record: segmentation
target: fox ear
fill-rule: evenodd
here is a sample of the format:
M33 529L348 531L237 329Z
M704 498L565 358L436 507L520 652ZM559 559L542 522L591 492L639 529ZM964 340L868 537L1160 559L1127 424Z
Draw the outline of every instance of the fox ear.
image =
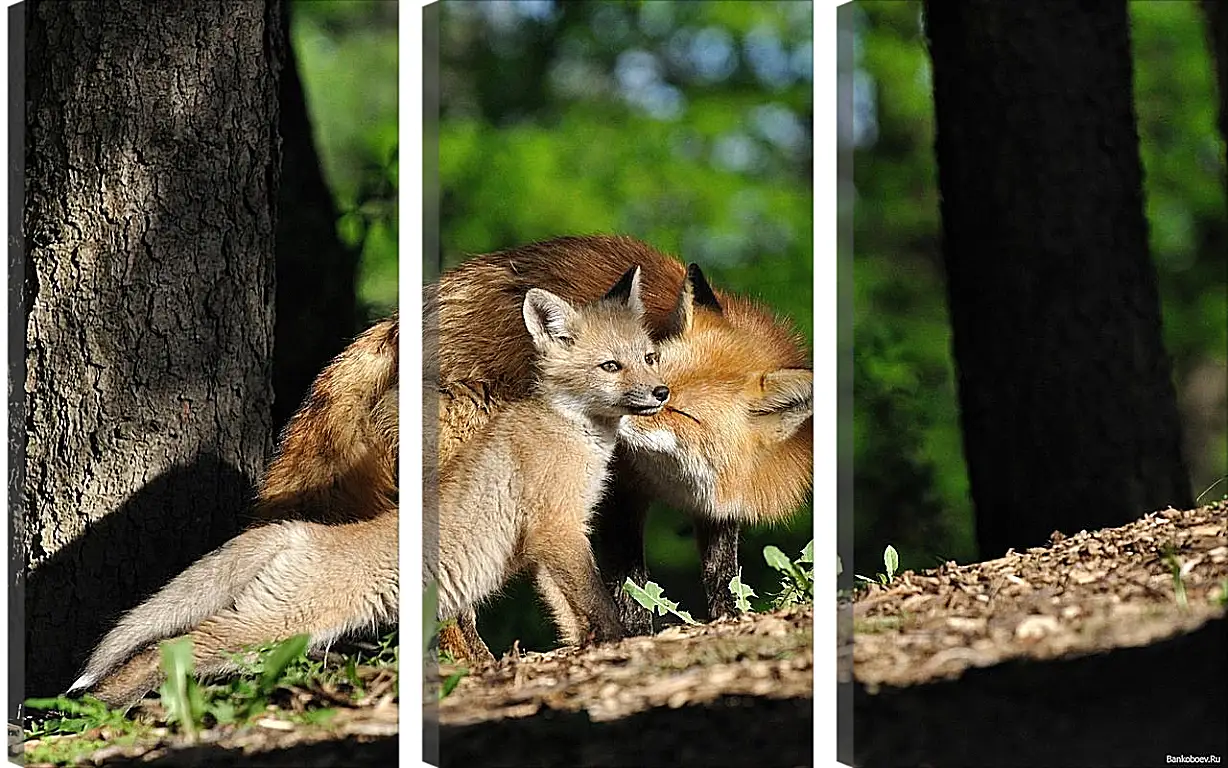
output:
M808 369L780 369L762 375L760 379L761 395L751 406L751 415L772 433L776 440L783 441L792 437L799 427L813 415L813 372Z
M642 315L644 310L640 295L641 279L641 270L639 265L635 265L622 275L618 282L607 292L603 299L607 301L618 301L638 315Z
M705 307L719 314L723 313L720 304L698 265L692 262L687 268L686 275L676 303L667 321L664 339L683 335L689 331L693 322L695 306Z
M525 324L536 346L541 349L551 342L571 343L572 339L571 331L576 312L565 300L546 290L534 288L527 291L522 310Z

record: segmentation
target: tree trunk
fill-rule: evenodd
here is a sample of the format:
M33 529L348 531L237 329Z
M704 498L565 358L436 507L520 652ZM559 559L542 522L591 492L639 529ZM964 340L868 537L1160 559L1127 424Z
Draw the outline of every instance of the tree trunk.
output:
M1219 100L1219 128L1225 148L1226 171L1225 184L1228 190L1228 8L1223 0L1204 0L1203 6L1207 18L1210 44L1215 69Z
M279 432L300 404L318 371L348 344L356 332L357 314L355 288L358 255L338 240L336 225L338 217L332 195L324 179L313 140L310 120L293 50L289 43L289 12L287 3L283 23L287 56L280 84L280 112L283 160L278 210L276 271L277 279L277 305L273 376L274 389L273 426Z
M280 0L176 3L143 0L27 3L25 351L24 548L26 563L27 692L34 696L64 689L86 653L113 619L205 551L233 535L270 448L273 262L279 159L277 90L282 46Z
M1079 3L971 1L925 3L932 58L944 251L965 446L981 557L991 559L1007 549L1041 544L1055 528L1067 533L1120 524L1168 504L1188 508L1193 502L1183 463L1171 363L1163 347L1156 277L1148 252L1133 101L1129 32L1125 2Z

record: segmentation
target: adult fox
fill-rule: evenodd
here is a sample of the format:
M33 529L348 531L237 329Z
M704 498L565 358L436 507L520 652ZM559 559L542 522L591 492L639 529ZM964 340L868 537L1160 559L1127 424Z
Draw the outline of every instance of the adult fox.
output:
M733 611L727 585L737 569L736 550L740 523L779 520L798 507L811 486L812 378L799 342L787 327L747 300L712 292L700 273L629 237L564 238L474 258L444 276L437 291L427 290L427 330L438 329L437 353L427 359L423 383L439 387L438 462L423 468L428 478L446 470L447 459L504 404L531 396L533 347L521 324L522 300L530 287L541 287L574 303L592 302L631 265L641 265L646 326L675 340L659 370L671 389L671 405L656 416L638 417L625 439L599 519L604 579L615 596L625 630L647 632L650 618L626 600L619 586L627 576L644 579L643 522L649 501L657 497L696 517L710 615ZM278 454L262 482L256 516L275 521L248 531L202 559L120 620L94 651L72 690L90 690L111 703L128 704L158 683L157 642L185 634L193 637L198 672L217 673L231 668L230 654L247 645L307 632L318 647L343 634L393 621L398 584L396 572L398 323L394 316L368 330L323 371L282 437ZM306 614L301 609L308 598L329 609ZM324 566L349 569L331 581ZM339 547L348 554L341 563L327 557Z
M628 576L640 583L647 577L643 543L644 520L650 502L660 500L694 517L710 617L732 614L735 606L727 585L736 574L739 526L782 520L796 510L812 487L812 374L800 340L789 326L749 300L712 291L697 266L688 267L633 238L599 236L562 238L471 258L443 275L436 291L427 293L427 329L437 332L437 374L440 388L438 451L440 472L446 472L449 459L496 411L531 394L533 348L520 323L520 304L530 287L540 287L578 304L598 299L612 281L634 264L641 265L645 323L656 338L672 337L669 349L663 347L659 371L671 390L670 403L656 416L634 418L620 436L613 477L597 517L601 572L618 605L623 626L632 633L650 632L652 619L619 588Z

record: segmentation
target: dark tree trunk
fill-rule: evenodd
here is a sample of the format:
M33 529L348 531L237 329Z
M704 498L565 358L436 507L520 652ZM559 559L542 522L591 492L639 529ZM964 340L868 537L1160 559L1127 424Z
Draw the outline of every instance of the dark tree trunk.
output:
M1226 161L1228 160L1228 5L1222 0L1204 0L1203 7L1207 17L1209 36L1216 76L1219 99L1219 107L1218 112L1221 137L1225 145ZM1224 180L1228 190L1228 174ZM1226 174L1228 173L1228 162L1226 162Z
M925 3L933 71L944 249L963 430L981 557L996 557L1008 548L1041 544L1054 529L1070 532L1125 523L1152 509L1193 504L1183 461L1171 363L1163 347L1156 277L1148 253L1133 102L1129 33L1125 0L1097 3L971 0Z
M274 390L273 429L280 431L301 402L315 376L331 358L344 348L358 329L355 290L358 256L337 239L337 213L331 193L324 179L314 143L303 89L289 37L289 3L286 7L283 23L287 56L280 84L281 126L283 160L278 211L276 273L277 277L277 301L273 377Z
M151 0L27 3L25 350L24 549L27 566L27 692L40 695L62 690L108 623L205 551L234 534L270 448L273 262L279 159L277 91L282 43L280 0L176 3Z

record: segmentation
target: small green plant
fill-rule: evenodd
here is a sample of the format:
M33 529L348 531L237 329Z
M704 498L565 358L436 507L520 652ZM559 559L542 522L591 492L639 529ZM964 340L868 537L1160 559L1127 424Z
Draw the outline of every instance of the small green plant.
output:
M1168 549L1163 556L1163 561L1169 568L1173 580L1175 600L1180 608L1185 610L1188 606L1188 601L1184 579L1183 566L1173 550Z
M688 624L694 625L699 624L687 611L678 610L678 603L665 598L662 588L654 582L648 581L642 589L628 577L622 587L624 591L650 612L663 616L668 612L678 617Z
M202 718L205 711L205 702L193 673L192 641L185 637L179 640L162 643L160 647L161 665L166 678L159 690L163 706L167 709L167 722L178 723L190 741L196 738L198 727L203 727Z
M1215 603L1222 607L1228 606L1228 576L1219 583L1218 595L1215 595L1212 599Z
M871 578L865 576L857 575L856 578L863 582L873 584L877 582L885 586L889 584L893 579L898 569L899 561L898 551L891 545L887 545L884 551L883 560L885 572L877 575L877 579Z
M773 609L788 605L813 602L813 539L805 546L796 560L791 560L777 547L769 545L764 548L763 552L766 563L782 574L781 591L773 596L772 603Z
M52 735L76 734L95 729L113 728L122 730L131 725L123 711L109 708L106 704L87 694L80 699L75 699L64 696L49 698L32 698L25 700L24 705L28 708L56 714L37 720L26 733L26 737L32 739Z
M465 667L461 667L448 676L443 682L440 688L438 697L441 700L451 694L463 678L467 675L469 670Z
M744 613L751 611L750 597L759 597L752 588L741 581L741 569L740 567L736 576L731 580L728 586L729 590L735 597L735 605L739 611Z
M148 731L150 726L127 719L124 711L110 708L94 697L87 695L78 700L64 696L27 699L24 703L27 708L38 710L48 714L33 717L31 726L23 733L26 740L40 742L25 753L27 764L72 764L80 762L85 756L108 744L131 744Z

